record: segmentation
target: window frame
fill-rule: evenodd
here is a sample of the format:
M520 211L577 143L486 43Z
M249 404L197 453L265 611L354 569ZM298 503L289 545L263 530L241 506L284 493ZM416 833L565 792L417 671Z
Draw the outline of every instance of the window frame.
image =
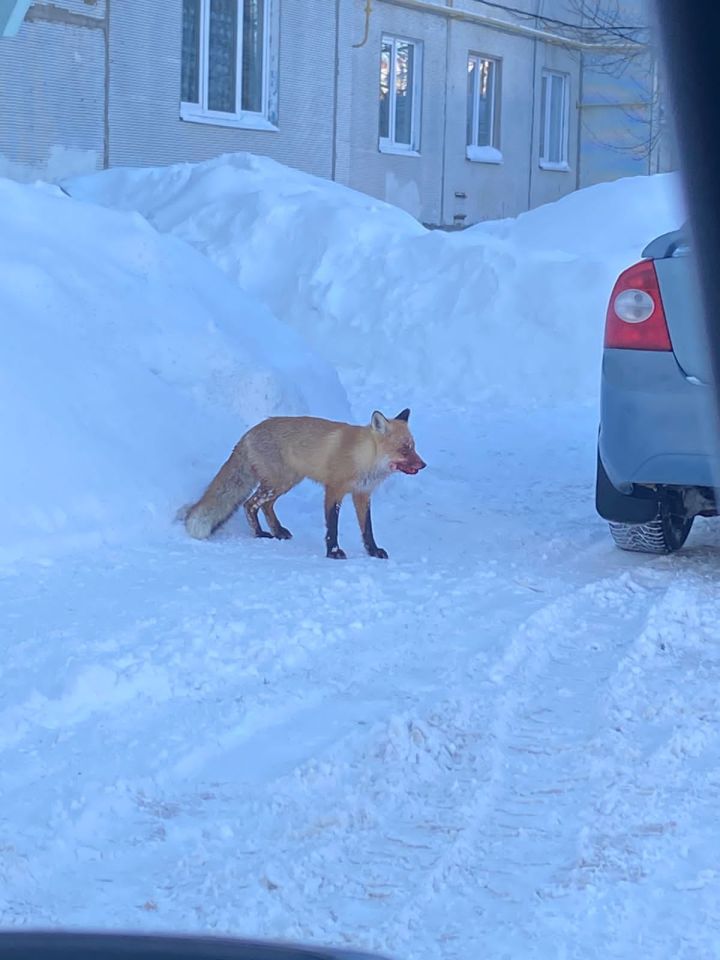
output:
M383 137L380 133L380 108L378 100L378 150L382 153L409 156L421 156L422 90L423 42L403 35L382 33L381 37L379 66L381 77L382 63L382 48L387 43L391 45L390 78L391 76L388 122L388 137ZM399 142L395 139L396 129L396 107L395 84L397 53L397 46L400 43L410 44L414 49L413 56L413 70L410 144Z
M539 157L539 166L545 170L563 172L569 172L569 136L570 74L562 71L550 69L543 69L541 75L540 120ZM560 114L561 129L560 133L561 159L557 161L551 160L547 155L551 131L551 101L546 94L548 90L552 91L551 78L560 78L562 82L562 98Z
M502 58L469 50L465 67L469 73L469 63L475 62L474 83L471 124L472 128L472 143L466 143L466 158L475 162L502 163L501 140L502 78ZM480 93L479 74L480 64L484 61L493 63L492 86L492 94L489 100L491 107L490 144L478 144L479 130L479 112ZM467 115L466 117L466 141L467 137Z
M238 24L235 57L236 82L235 87L235 111L224 111L212 110L207 107L210 55L208 42L211 0L199 0L200 10L198 34L198 102L190 102L180 99L180 118L185 121L229 127L278 131L277 104L277 55L278 17L276 0L265 0L263 7L263 50L261 111L250 111L242 108L243 25L245 0L236 0ZM180 79L182 92L182 57L181 53ZM180 17L184 16L182 3Z

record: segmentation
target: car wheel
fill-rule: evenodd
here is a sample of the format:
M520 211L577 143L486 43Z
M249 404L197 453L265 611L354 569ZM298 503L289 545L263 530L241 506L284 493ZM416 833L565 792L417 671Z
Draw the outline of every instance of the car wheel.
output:
M656 554L665 554L675 552L683 546L693 525L694 517L686 517L670 513L667 509L661 507L655 520L640 524L633 524L621 522L610 522L609 526L611 535L616 545L623 550Z

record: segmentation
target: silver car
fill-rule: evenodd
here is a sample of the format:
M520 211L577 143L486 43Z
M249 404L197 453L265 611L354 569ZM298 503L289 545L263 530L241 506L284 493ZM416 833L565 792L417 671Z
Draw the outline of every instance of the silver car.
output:
M601 413L597 467L596 504L599 514L610 522L610 531L616 544L623 549L662 554L678 550L686 541L695 517L717 515L714 487L718 474L717 439L710 434L714 415L711 367L687 234L685 228L656 238L643 250L643 259L623 272L614 286L607 311L601 385Z

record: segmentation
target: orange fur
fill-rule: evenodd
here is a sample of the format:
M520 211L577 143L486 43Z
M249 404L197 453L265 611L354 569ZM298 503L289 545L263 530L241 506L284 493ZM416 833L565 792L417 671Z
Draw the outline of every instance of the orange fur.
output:
M426 465L414 450L414 442L407 423L408 410L391 421L376 411L369 426L360 426L310 417L274 417L261 422L244 435L199 501L189 509L184 523L191 536L202 539L208 536L243 503L253 533L257 536L273 536L284 540L291 535L279 522L274 511L274 501L305 478L309 478L325 486L326 520L331 509L338 508L346 494L353 492L359 522L365 536L369 515L369 498L373 489L395 470L415 474ZM261 529L257 515L261 508L272 531L268 535ZM370 530L370 543L374 546Z

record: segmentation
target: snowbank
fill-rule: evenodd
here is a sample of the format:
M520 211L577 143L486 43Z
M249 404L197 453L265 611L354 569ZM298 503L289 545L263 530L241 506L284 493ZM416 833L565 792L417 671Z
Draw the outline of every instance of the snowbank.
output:
M115 170L68 182L73 195L144 213L159 230L182 237L211 258L237 282L311 339L315 347L338 368L346 384L382 402L389 397L457 405L484 399L523 404L560 399L585 401L596 394L601 337L608 294L619 270L638 258L645 243L657 234L678 226L684 218L675 175L630 179L593 187L513 220L480 225L460 234L426 230L403 211L364 195L258 157L238 153L201 164L139 170Z
M3 329L0 398L3 469L0 475L0 557L81 541L169 523L179 505L195 496L247 425L273 412L347 415L346 399L334 371L312 354L300 337L229 280L209 260L175 238L158 233L142 217L79 202L48 186L28 186L0 180L0 315Z
M250 155L233 155L207 163L146 170L117 170L71 181L72 200L55 188L0 181L0 306L5 334L0 398L6 469L0 481L0 517L6 550L25 551L31 542L113 534L167 523L175 508L195 495L246 426L269 414L306 412L348 418L347 402L332 363L360 402L388 408L405 402L459 407L478 399L519 405L568 399L583 402L595 394L604 308L613 278L653 236L680 224L683 214L674 176L639 178L594 187L512 220L483 224L458 235L426 230L404 212L354 191Z

